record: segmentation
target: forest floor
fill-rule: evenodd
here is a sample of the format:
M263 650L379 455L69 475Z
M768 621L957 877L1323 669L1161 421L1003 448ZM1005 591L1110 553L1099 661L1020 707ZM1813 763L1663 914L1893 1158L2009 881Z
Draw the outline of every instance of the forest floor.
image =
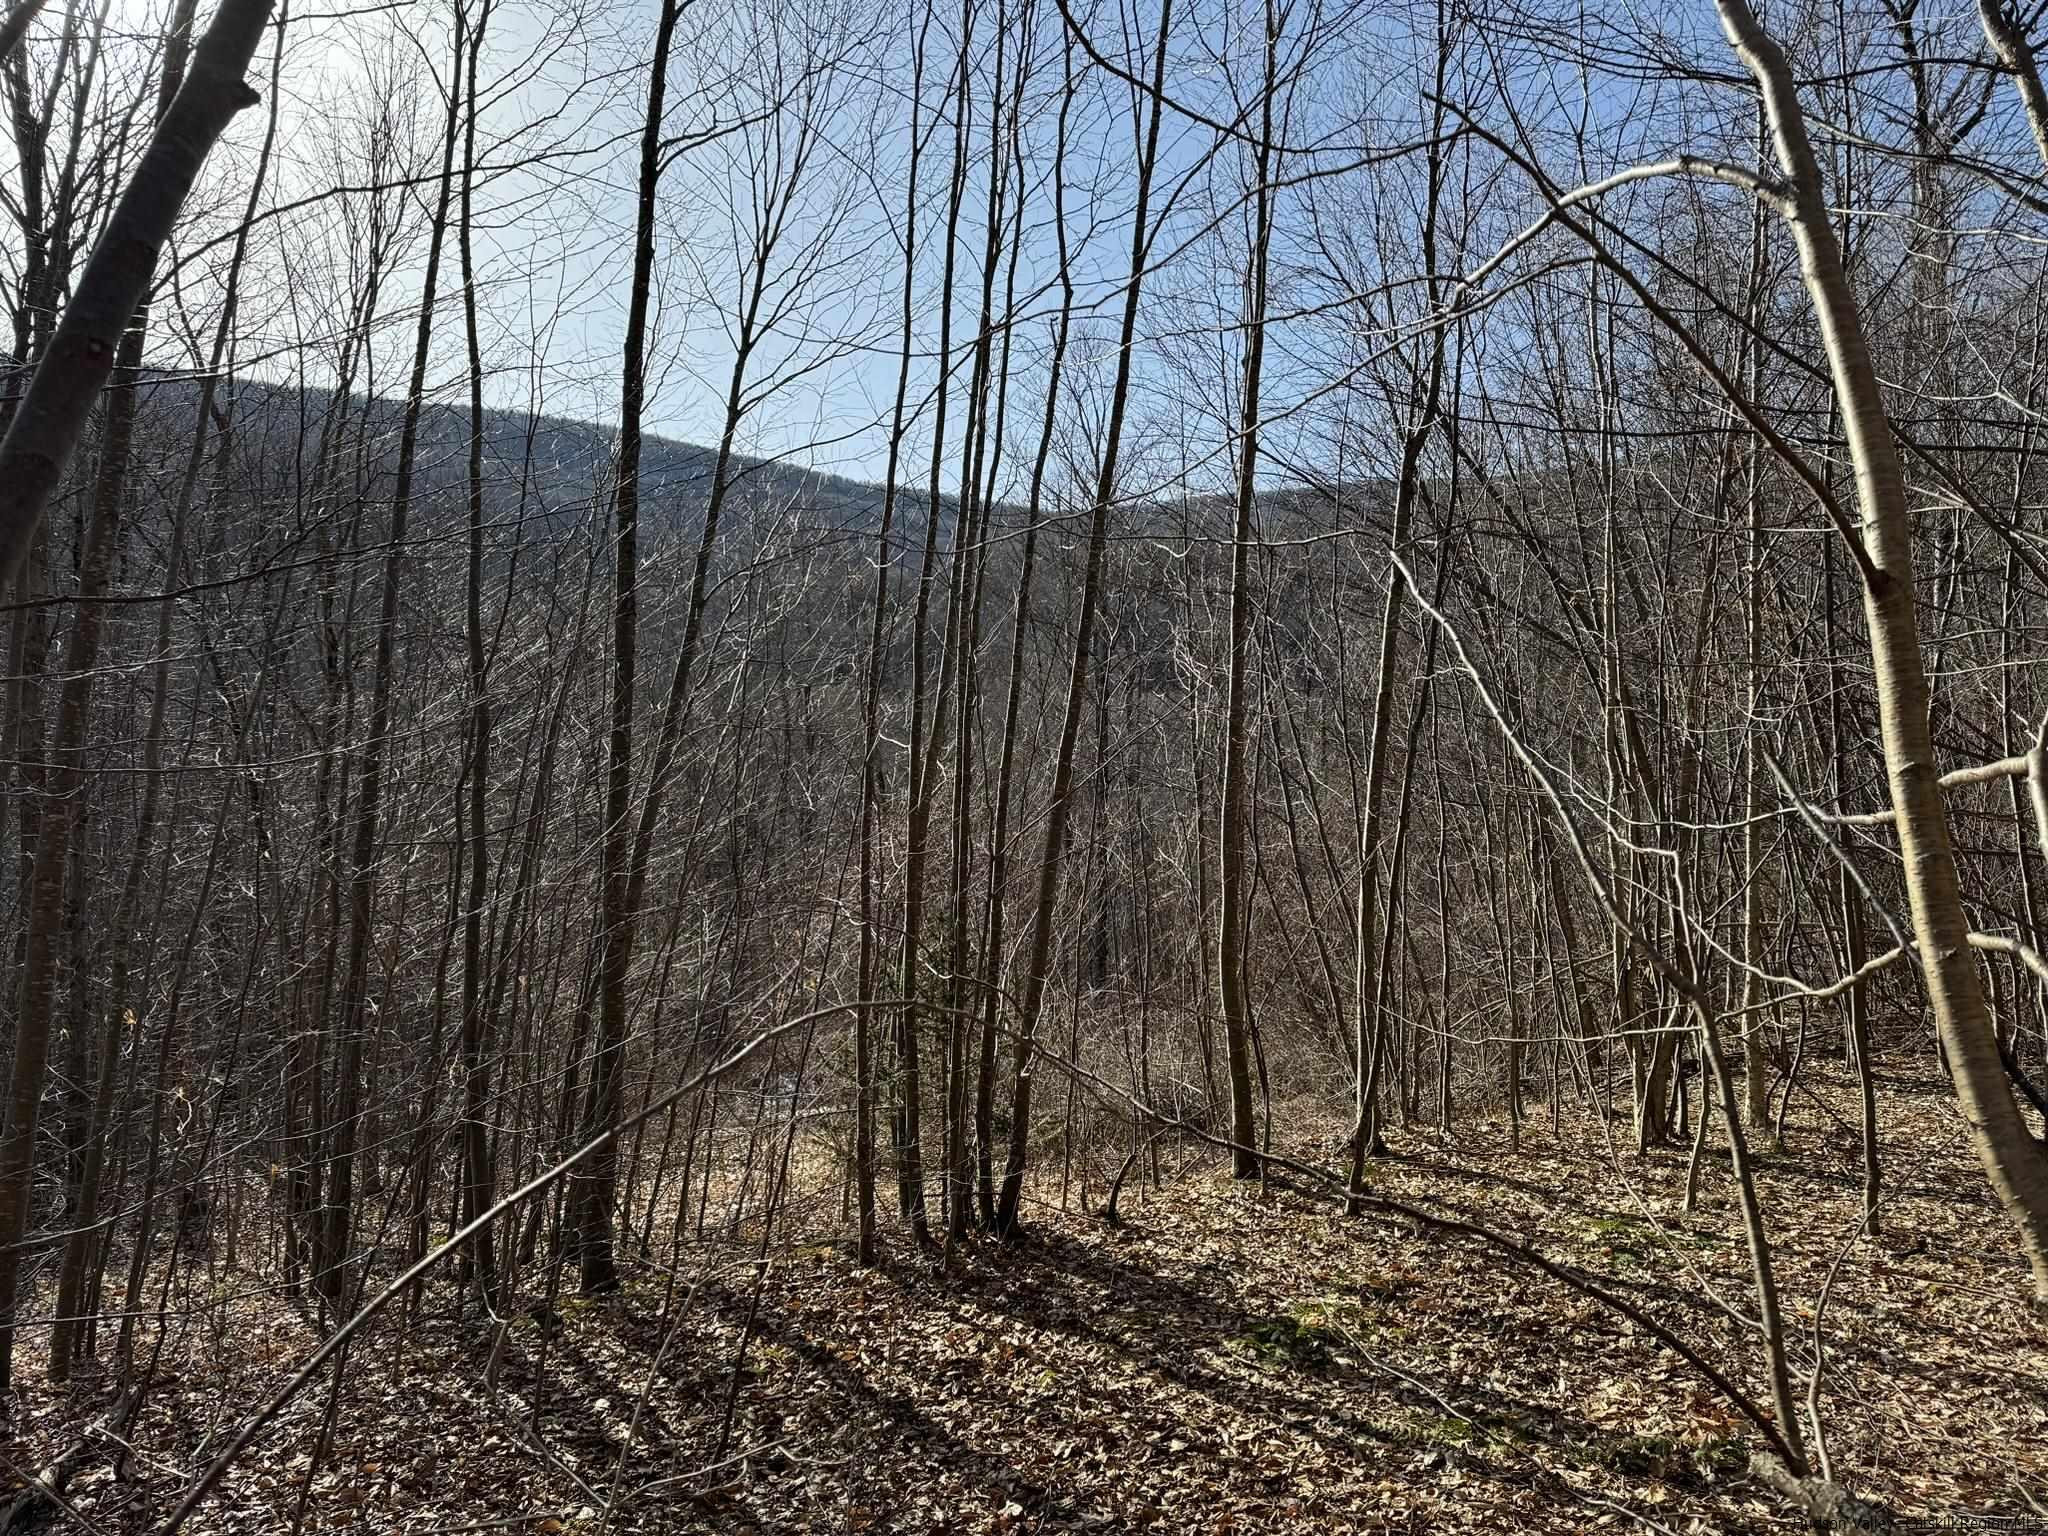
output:
M485 1384L491 1330L457 1322L444 1286L408 1330L393 1321L351 1356L328 1451L315 1460L328 1393L309 1390L243 1459L188 1531L262 1533L306 1531L598 1533L1166 1531L1231 1536L1288 1532L1753 1531L1801 1529L1743 1470L1755 1433L1684 1363L1626 1320L1494 1250L1381 1217L1354 1219L1294 1188L1234 1186L1206 1156L1175 1178L1189 1150L1167 1151L1164 1187L1126 1189L1121 1230L1078 1211L1039 1210L1025 1244L970 1244L943 1263L899 1241L887 1267L863 1273L834 1242L779 1243L762 1269L743 1246L683 1250L681 1326L660 1329L665 1273L642 1267L615 1298L559 1302L559 1323L519 1314L495 1389ZM1858 1240L1856 1145L1845 1084L1795 1099L1786 1150L1763 1157L1761 1175L1804 1392L1816 1300L1841 1260L1824 1314L1821 1404L1836 1478L1925 1528L2048 1529L2048 1330L2025 1309L2025 1270L1965 1144L1957 1108L1930 1082L1890 1083L1882 1104L1889 1160L1883 1237ZM1464 1123L1454 1141L1411 1130L1374 1170L1374 1190L1517 1233L1639 1303L1766 1401L1755 1337L1710 1298L1750 1309L1749 1264L1724 1158L1708 1162L1696 1215L1679 1216L1684 1153L1597 1155L1599 1121L1567 1115L1558 1137L1544 1112L1511 1154L1501 1124ZM302 1315L278 1301L268 1326L250 1326L256 1277L217 1277L217 1289L250 1288L172 1328L123 1478L97 1453L69 1487L76 1530L152 1531L206 1457L318 1341ZM97 1412L94 1382L51 1388L31 1360L6 1458L15 1467L46 1464Z

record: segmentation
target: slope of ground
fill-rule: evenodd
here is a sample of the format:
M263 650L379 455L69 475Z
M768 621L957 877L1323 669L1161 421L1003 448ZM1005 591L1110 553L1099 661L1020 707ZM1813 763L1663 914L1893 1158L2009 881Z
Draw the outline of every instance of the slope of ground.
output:
M1134 1178L1119 1231L1082 1212L1040 1209L1028 1244L969 1246L942 1261L898 1249L886 1270L862 1273L834 1243L779 1238L759 1264L758 1234L684 1248L673 1275L644 1266L621 1296L518 1314L490 1386L491 1329L455 1318L442 1288L408 1330L394 1318L351 1356L324 1452L322 1387L296 1401L188 1530L218 1532L371 1532L994 1532L1150 1530L1211 1533L1797 1529L1742 1469L1755 1435L1706 1382L1624 1319L1493 1250L1379 1218L1347 1220L1320 1194L1235 1186L1182 1148L1156 1190ZM1881 1238L1861 1238L1846 1095L1836 1088L1796 1100L1786 1150L1763 1159L1762 1177L1804 1394L1822 1291L1820 1404L1835 1477L1914 1521L1995 1516L2048 1529L2048 1331L2024 1308L2024 1270L1964 1144L1955 1107L1929 1085L1892 1085L1883 1104L1890 1160ZM1453 1142L1411 1131L1375 1170L1375 1189L1521 1234L1651 1311L1763 1400L1748 1266L1725 1162L1708 1161L1698 1212L1679 1216L1683 1154L1602 1156L1596 1119L1533 1120L1512 1155L1500 1125L1466 1124ZM304 1319L280 1304L272 1328L229 1332L212 1323L228 1293L257 1277L218 1275L173 1323L121 1477L102 1446L69 1489L81 1531L153 1530L194 1471L315 1341ZM45 1465L96 1411L92 1381L61 1393L32 1376L27 1414L5 1452L15 1468Z

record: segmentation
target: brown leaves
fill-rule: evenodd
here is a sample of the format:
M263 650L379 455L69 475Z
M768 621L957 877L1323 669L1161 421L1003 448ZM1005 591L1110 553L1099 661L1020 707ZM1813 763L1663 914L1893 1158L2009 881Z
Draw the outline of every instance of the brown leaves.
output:
M1024 1246L964 1245L946 1271L902 1251L882 1273L863 1273L833 1247L792 1248L768 1273L737 1382L732 1365L751 1302L751 1252L686 1247L697 1299L664 1355L659 1285L603 1308L563 1305L560 1337L517 1326L496 1394L483 1384L489 1336L443 1327L385 1334L353 1364L332 1444L315 1467L321 1407L310 1402L281 1429L274 1456L243 1464L214 1529L235 1535L280 1530L310 1480L310 1529L386 1533L490 1522L542 1536L574 1536L597 1523L588 1490L619 1486L615 1536L767 1532L1208 1532L1231 1536L1636 1528L1635 1513L1674 1531L1760 1531L1783 1510L1743 1476L1749 1429L1691 1370L1603 1308L1481 1248L1201 1175L1162 1190L1127 1190L1127 1230L1046 1212ZM2017 1266L1939 1101L1887 1100L1899 1142L1893 1247L1853 1249L1827 1312L1824 1404L1838 1477L1907 1511L2026 1512L2017 1487L2048 1482L2048 1348L2021 1306ZM1731 1204L1675 1222L1681 1155L1611 1163L1574 1151L1598 1133L1568 1122L1562 1151L1530 1124L1520 1158L1473 1143L1375 1165L1385 1192L1515 1229L1651 1309L1756 1390L1754 1338L1707 1294L1748 1306L1747 1265ZM1822 1278L1856 1225L1855 1185L1804 1165L1796 1133L1793 1154L1769 1159L1762 1176L1788 1308L1804 1353ZM136 1433L141 1443L172 1444L180 1423L222 1425L306 1340L304 1325L282 1307L273 1327L246 1329L215 1359L193 1350ZM111 1531L146 1530L147 1503L104 1477L79 1481L83 1509ZM34 1402L13 1457L31 1464L67 1430L64 1403ZM706 1469L730 1400L733 1420L725 1464Z

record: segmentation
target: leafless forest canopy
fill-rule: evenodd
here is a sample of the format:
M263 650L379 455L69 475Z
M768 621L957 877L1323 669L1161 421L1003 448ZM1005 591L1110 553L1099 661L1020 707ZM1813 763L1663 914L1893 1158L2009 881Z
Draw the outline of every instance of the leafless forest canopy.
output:
M1674 7L1535 0L350 0L16 0L1 21L1 686L0 1532L1371 1531L1892 1529L1967 1514L2048 1527L2048 607L2048 119L2042 7L1999 0L1688 0Z

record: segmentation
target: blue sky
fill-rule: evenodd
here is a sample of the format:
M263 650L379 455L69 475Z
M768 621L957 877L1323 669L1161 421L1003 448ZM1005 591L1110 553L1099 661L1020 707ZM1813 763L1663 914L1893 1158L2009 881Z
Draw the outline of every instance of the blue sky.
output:
M911 12L850 0L712 8L700 2L685 15L671 69L670 134L694 134L763 99L776 42L790 64L825 48L839 63L819 121L822 138L782 247L817 259L759 357L755 381L783 377L750 417L741 446L872 479L882 474L897 368L901 225L907 167ZM476 242L492 403L606 421L616 417L639 124L654 15L648 0L495 0L491 23ZM243 284L238 365L324 384L362 278L361 247L377 198L361 188L400 169L415 179L382 207L405 224L359 385L396 392L410 356L454 14L446 0L292 0L273 156ZM1676 150L1740 143L1749 106L1741 91L1680 77L1688 59L1727 79L1736 72L1706 4L1656 7L1628 0L1472 23L1451 88L1501 132L1533 131L1539 156L1561 183ZM1372 416L1375 394L1331 392L1419 315L1419 156L1384 174L1299 182L1285 193L1275 306L1317 310L1276 328L1266 387L1276 457L1311 460L1333 415ZM1172 199L1150 274L1139 358L1139 473L1217 484L1228 469L1243 253L1242 148L1178 111L1168 114L1160 182ZM682 154L663 183L656 334L646 426L665 435L707 442L720 430L753 173L774 143L759 127ZM1289 58L1313 54L1291 104L1282 174L1298 179L1419 135L1435 9L1409 2L1287 11ZM1084 431L1106 368L1128 252L1134 122L1129 88L1087 68L1070 116L1065 216L1082 310L1062 431ZM1050 174L1063 33L1051 0L1038 0L1036 76L1028 93L1011 428L1018 444L1034 439L1056 270ZM241 215L270 106L265 51L265 105L238 118L176 243L155 359L186 367L206 351L231 229ZM1225 120L1256 77L1258 9L1232 0L1198 0L1176 23L1169 90L1192 113ZM911 433L903 477L924 478L937 362L940 202L952 141L942 121L923 172ZM958 382L975 321L996 55L987 15L970 50L973 106L952 329ZM1525 177L1478 156L1455 167L1457 216L1439 265L1448 273L1474 263L1536 207ZM167 0L106 0L109 35L89 142L100 142L147 86ZM1808 89L1827 154L1844 142L1829 127L1896 138L1897 77L1867 76L1849 93L1823 80ZM430 389L451 402L465 389L452 245L444 264ZM1140 66L1157 10L1120 11L1107 0L1083 13L1095 47ZM932 17L923 120L952 107L946 81L962 21L956 5ZM1609 201L1608 211L1647 230L1688 190L1651 182ZM1928 50L1967 55L1977 44L1961 1L1920 18ZM2003 98L1972 143L2002 154L2027 147ZM1518 321L1512 303L1489 316L1491 356L1513 375ZM1801 69L1820 74L1860 59L1808 59L1792 7L1780 8ZM381 122L408 148L376 171L366 149ZM1857 188L1877 229L1889 212L1867 171ZM1396 301L1341 302L1346 283L1365 293L1399 279ZM60 11L41 22L34 57L46 68ZM1531 263L1561 254L1555 238L1530 249Z

